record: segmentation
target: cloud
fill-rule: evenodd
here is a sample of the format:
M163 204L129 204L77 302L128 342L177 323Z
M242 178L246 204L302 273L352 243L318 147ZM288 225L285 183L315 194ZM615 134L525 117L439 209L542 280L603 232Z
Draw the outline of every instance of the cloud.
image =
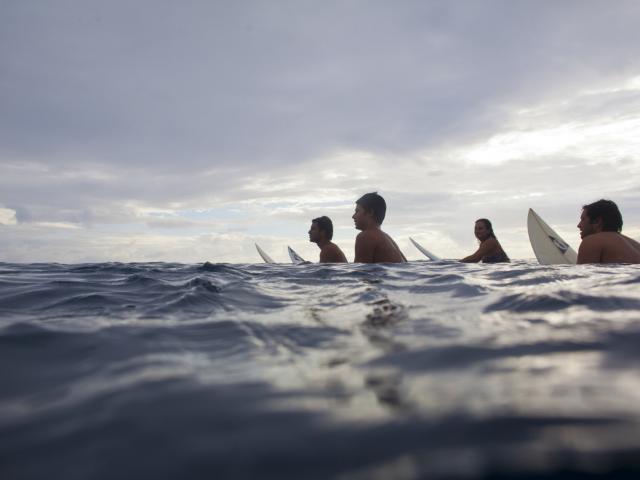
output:
M18 225L10 228L1 226L0 247L4 253L3 261L20 262L49 262L53 260L63 263L75 263L113 261L126 262L149 262L154 261L200 263L205 261L218 262L240 262L244 259L254 263L257 255L253 246L253 238L240 234L179 234L144 232L140 235L123 232L76 228L70 230L61 225L30 224L32 225Z
M534 101L568 92L579 82L600 86L633 66L629 50L640 40L631 14L638 8L622 1L617 8L602 5L521 3L514 6L503 2L465 3L452 6L441 3L408 2L402 9L375 2L304 4L294 8L285 3L241 2L231 5L190 2L176 6L154 2L69 2L37 8L17 3L4 6L2 57L7 65L2 98L9 150L54 154L51 161L65 163L74 156L120 165L154 166L155 170L175 172L185 166L202 170L208 163L273 165L321 155L336 148L404 151L435 144L452 137L481 135L510 113L499 106L519 100L524 91ZM600 34L603 19L615 21L615 39ZM571 12L571 26L563 20Z
M15 225L17 222L16 217L16 213L14 210L0 207L0 225Z
M306 255L317 257L316 247L305 242L309 219L326 213L333 216L338 240L350 253L355 233L350 218L354 200L367 191L379 190L387 199L390 211L384 226L411 252L410 235L441 256L459 257L475 246L470 226L479 216L491 218L510 256L532 257L524 228L527 208L533 207L571 243L578 242L574 221L581 204L605 196L619 201L628 226L640 223L640 206L635 198L640 179L640 85L640 4L620 0L613 5L596 2L407 2L392 6L384 1L187 3L64 1L55 3L8 2L0 8L0 47L3 69L0 85L0 204L15 214L1 212L5 260L32 258L26 246L51 254L48 260L123 258L122 247L135 239L127 253L186 261L207 256L205 236L215 234L216 257L225 261L252 261L256 238L285 255L283 244L293 243ZM247 245L221 247L226 238ZM40 234L43 245L29 237Z

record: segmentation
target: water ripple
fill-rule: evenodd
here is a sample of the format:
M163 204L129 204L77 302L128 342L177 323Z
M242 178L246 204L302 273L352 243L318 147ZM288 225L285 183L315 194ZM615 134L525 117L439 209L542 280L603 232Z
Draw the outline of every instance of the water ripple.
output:
M0 460L3 478L83 478L111 479L121 464L130 478L214 477L219 478L548 478L640 474L640 268L636 266L541 266L524 260L502 265L470 265L448 260L397 265L241 264L114 263L71 265L49 264L0 264Z

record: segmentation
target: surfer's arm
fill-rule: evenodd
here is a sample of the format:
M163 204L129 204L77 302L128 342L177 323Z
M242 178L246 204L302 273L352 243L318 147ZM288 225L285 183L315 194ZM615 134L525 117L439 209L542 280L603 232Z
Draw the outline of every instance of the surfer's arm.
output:
M632 238L628 237L623 235L623 236L633 247L635 249L638 251L640 251L640 243Z
M471 263L476 263L481 261L483 257L491 254L495 249L497 245L496 241L492 237L482 242L476 252L460 260L460 262Z
M334 255L326 249L323 249L320 253L320 263L328 263L335 262Z
M480 249L473 254L466 257L458 261L461 261L459 262L471 263L475 263L479 262L482 258L483 256L479 254Z
M342 263L347 262L346 258L343 253L338 247L334 245L330 245L322 250L320 254L320 263Z
M602 251L602 245L598 242L596 238L591 238L587 237L582 241L578 251L577 262L578 264L597 263L601 263Z
M397 250L404 262L408 262L408 261L403 253L400 249L395 241L390 237L388 237L391 241Z
M371 238L368 238L365 232L361 232L356 238L355 247L355 254L354 263L373 263L374 257L375 245Z

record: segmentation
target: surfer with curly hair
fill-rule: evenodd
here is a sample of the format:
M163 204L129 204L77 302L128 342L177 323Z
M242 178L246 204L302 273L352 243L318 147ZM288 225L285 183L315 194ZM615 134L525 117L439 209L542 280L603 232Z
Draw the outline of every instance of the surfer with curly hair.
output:
M623 222L621 214L616 204L610 200L602 199L584 206L577 227L580 231L582 241L578 251L577 264L590 263L630 263L635 264L640 263L640 243L620 233L622 229Z
M325 215L312 220L311 226L309 230L309 241L317 244L320 249L320 263L342 263L347 262L345 255L339 247L331 241L333 236L333 225L331 219Z
M493 263L510 262L509 258L502 248L493 231L492 224L488 219L482 218L475 221L474 234L480 243L478 250L474 253L460 260L461 262L472 263L476 263L481 261L484 263Z
M386 203L383 197L376 192L364 194L357 200L353 217L355 228L362 231L356 236L354 263L399 263L407 261L405 257L393 239L380 228L386 214Z

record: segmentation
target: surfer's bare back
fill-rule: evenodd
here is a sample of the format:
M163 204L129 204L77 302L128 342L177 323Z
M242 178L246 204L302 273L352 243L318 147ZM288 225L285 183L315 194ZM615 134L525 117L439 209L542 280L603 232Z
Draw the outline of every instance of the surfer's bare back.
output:
M389 235L382 231L380 227L385 217L386 211L386 202L376 191L364 195L356 201L355 212L352 217L355 224L355 228L362 231L356 236L354 263L398 263L407 261L397 245Z
M316 243L320 249L320 263L342 263L347 262L345 255L339 247L331 241L333 234L333 227L332 222L329 217L324 216L312 219L312 223L308 233L310 242Z
M577 260L577 264L592 263L640 263L640 243L620 233L623 223L621 214L616 204L610 200L601 199L591 204L583 206L580 221L577 226L579 228L582 241L579 248Z

